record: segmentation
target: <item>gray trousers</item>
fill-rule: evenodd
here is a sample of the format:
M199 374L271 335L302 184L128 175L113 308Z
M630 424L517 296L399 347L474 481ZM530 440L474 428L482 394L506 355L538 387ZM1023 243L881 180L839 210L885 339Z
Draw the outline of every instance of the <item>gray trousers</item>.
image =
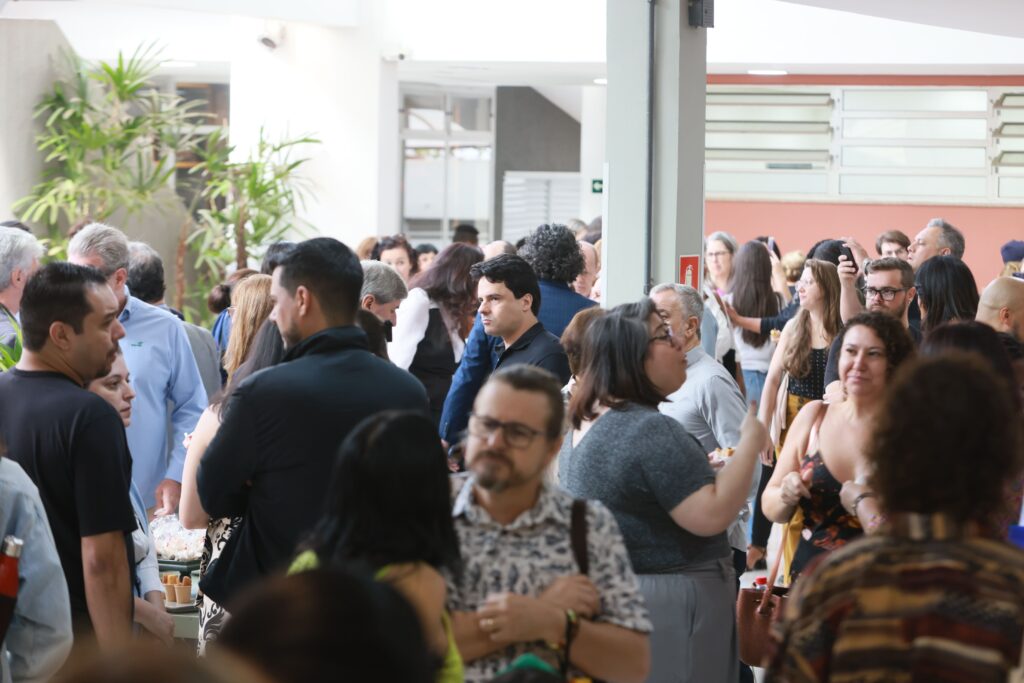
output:
M736 591L734 571L730 557L721 560L691 567L685 573L637 575L640 591L644 596L654 630L651 636L651 671L645 683L733 683L739 680L737 632L735 618Z

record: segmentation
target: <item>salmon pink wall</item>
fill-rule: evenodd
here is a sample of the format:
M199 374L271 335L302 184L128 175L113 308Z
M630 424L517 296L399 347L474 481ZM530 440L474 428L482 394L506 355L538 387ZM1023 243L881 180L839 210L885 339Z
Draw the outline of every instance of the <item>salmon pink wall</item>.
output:
M871 255L875 257L874 242L879 233L892 229L900 229L912 239L931 218L941 217L957 227L964 233L966 241L965 261L971 267L980 290L1002 270L999 247L1011 239L1024 239L1024 208L949 206L761 202L707 200L706 204L705 233L721 230L730 232L742 243L760 235L774 236L783 252L799 250L804 252L819 239L851 236L861 242Z

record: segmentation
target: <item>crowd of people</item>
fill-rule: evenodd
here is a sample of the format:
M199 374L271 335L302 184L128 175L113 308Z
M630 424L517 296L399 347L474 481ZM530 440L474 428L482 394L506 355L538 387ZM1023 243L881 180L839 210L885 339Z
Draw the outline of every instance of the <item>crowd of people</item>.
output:
M752 682L754 665L775 681L877 680L1004 681L1021 660L1024 635L1024 552L1011 543L1024 496L1024 285L1024 241L1002 248L1007 269L981 290L964 261L965 234L939 218L911 239L897 229L879 234L874 257L853 238L824 239L805 252L784 253L771 236L741 244L726 231L708 234L701 288L665 281L634 303L601 308L600 219L541 225L518 243L480 243L477 228L460 225L443 249L398 235L364 240L355 250L329 237L273 244L258 268L236 270L209 295L212 330L191 324L166 303L160 254L109 225L90 223L73 234L65 261L44 262L42 244L20 223L0 227L0 349L13 365L0 375L0 532L23 539L18 596L0 660L0 681L342 681L484 682L593 680L660 683ZM197 649L190 655L177 648L150 524L170 515L206 535L199 571ZM741 575L770 563L790 593L772 626L773 648L761 661L741 661L736 604Z

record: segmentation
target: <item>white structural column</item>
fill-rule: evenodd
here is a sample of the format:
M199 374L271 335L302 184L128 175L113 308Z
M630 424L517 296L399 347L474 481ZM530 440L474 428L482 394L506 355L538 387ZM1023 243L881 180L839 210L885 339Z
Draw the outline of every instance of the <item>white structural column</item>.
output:
M42 130L42 121L34 117L35 109L46 94L51 91L61 65L61 52L71 49L56 23L40 20L0 19L0 132L0 221L15 217L10 206L16 201L29 194L33 186L42 179L45 155L36 150L35 135Z
M602 213L602 194L592 192L592 180L602 179L606 154L606 87L596 85L583 87L582 92L580 148L580 175L581 181L579 218L588 222Z
M308 182L312 198L300 212L300 217L311 223L319 234L336 237L353 247L365 236L398 231L398 134L397 77L394 64L383 60L372 27L336 28L297 23L284 24L282 44L273 52L258 44L255 37L265 29L264 22L238 18L233 29L235 45L231 69L231 139L242 156L256 143L261 126L272 140L309 134L322 142L296 152L311 159L300 171Z
M702 253L704 201L704 157L706 82L706 30L688 27L686 0L656 0L655 98L652 267L651 284L678 280L679 255ZM636 300L644 294L644 233L646 173L648 2L639 0L607 0L607 175L607 213L604 226L603 259L603 296L606 307Z

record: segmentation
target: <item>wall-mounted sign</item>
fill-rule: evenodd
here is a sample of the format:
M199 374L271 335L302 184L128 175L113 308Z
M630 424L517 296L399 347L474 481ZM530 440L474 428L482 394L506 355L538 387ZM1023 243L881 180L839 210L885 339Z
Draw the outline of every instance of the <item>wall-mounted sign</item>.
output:
M680 258L680 265L678 279L679 283L699 289L700 277L700 255L682 255Z
M591 179L591 192L594 194L603 194L603 179Z

